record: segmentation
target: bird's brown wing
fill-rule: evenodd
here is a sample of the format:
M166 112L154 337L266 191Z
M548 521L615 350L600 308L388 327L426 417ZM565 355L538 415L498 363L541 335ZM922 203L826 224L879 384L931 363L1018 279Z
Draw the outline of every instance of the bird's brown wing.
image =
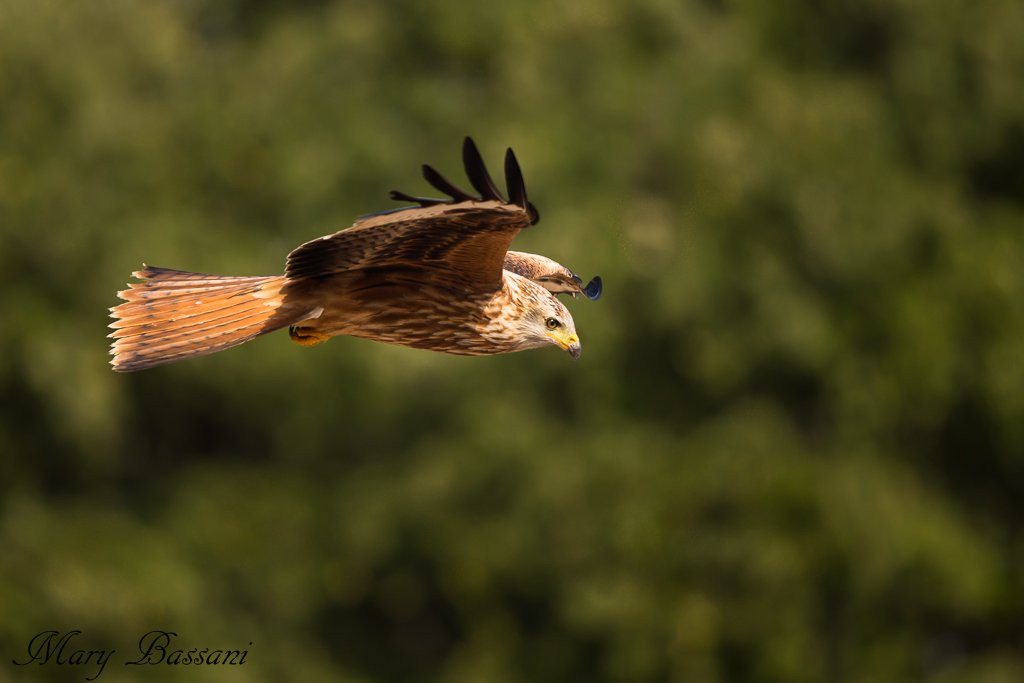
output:
M506 153L505 166L510 202L502 197L490 177L472 140L467 137L462 150L468 178L482 196L473 196L453 185L431 167L423 166L424 177L433 185L450 196L451 200L415 197L399 192L392 192L392 198L418 202L419 206L366 216L346 230L305 243L289 254L285 275L289 281L307 280L336 274L369 271L386 281L391 274L406 281L447 285L460 290L491 291L501 286L503 262L511 241L519 232L538 220L536 209L528 201L520 169L512 151Z
M574 297L581 294L592 300L600 298L602 291L602 279L597 275L585 285L579 276L564 266L545 256L514 251L509 251L505 256L503 265L504 269L518 274L542 286L553 294L567 293Z
M367 218L348 229L305 243L288 255L286 278L291 281L365 270L402 272L403 277L439 283L448 282L459 289L490 290L501 286L503 259L512 240L521 229L529 225L526 212L516 207L489 201L410 209L392 214Z

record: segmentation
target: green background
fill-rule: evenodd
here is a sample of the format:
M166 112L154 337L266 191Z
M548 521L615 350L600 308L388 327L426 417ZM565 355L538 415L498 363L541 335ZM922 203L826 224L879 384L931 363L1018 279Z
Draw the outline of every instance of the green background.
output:
M0 680L83 680L95 667L13 666L41 630L81 628L80 646L118 649L100 680L313 681L1019 682L1024 676L1024 5L1019 0L647 1L380 2L0 0ZM417 170L426 161L461 182L459 144L469 133L496 172L506 145L515 148L542 221L514 243L606 280L603 300L569 302L585 349L579 363L553 348L493 358L457 358L343 338L306 350L276 332L235 350L128 376L107 368L106 309L139 263L226 274L278 274L290 248L386 207L388 189L430 193ZM157 628L179 632L178 647L250 648L244 667L124 667L142 633Z

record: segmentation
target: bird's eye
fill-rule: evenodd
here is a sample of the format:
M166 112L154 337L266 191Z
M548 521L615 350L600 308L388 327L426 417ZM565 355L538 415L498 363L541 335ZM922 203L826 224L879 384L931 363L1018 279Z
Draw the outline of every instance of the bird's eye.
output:
M554 318L548 317L545 322L546 329L552 330L557 329L560 325L559 321Z

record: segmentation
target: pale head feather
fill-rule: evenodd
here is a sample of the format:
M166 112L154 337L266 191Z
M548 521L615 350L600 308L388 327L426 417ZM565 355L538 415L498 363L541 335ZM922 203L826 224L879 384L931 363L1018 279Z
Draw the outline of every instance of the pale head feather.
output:
M527 349L559 344L551 337L548 320L554 320L559 326L559 333L567 336L576 334L575 324L569 311L557 298L543 287L522 276L506 271L504 277L503 295L505 299L498 313L491 320L481 334L497 343L515 350Z

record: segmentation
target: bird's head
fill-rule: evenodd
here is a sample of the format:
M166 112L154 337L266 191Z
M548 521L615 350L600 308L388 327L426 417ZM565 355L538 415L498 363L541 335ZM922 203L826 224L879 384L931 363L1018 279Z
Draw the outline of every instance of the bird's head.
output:
M545 296L538 297L534 310L527 316L530 335L540 342L555 345L568 352L574 358L578 359L581 354L581 346L572 316L566 307L552 294L545 292Z
M576 359L581 356L581 346L571 314L556 296L540 285L518 274L505 271L505 298L499 313L490 321L489 328L483 332L484 336L489 336L509 350L521 350L554 345L566 351Z

